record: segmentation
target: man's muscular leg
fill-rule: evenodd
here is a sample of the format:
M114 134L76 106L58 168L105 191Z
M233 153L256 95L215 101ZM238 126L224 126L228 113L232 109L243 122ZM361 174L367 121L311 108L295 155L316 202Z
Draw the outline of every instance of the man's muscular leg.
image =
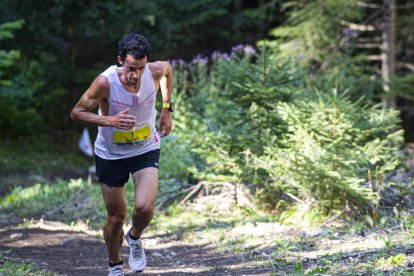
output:
M132 228L130 234L136 238L140 237L145 228L148 226L152 218L158 187L158 168L149 167L141 170L137 172L132 175L135 185L135 192L134 209L132 213Z
M125 193L123 187L110 187L102 183L102 192L105 204L107 211L107 222L104 228L104 237L106 244L109 258L109 262L114 263L119 263L121 260L120 250L122 245L123 239L123 226L125 222L126 216L126 212Z

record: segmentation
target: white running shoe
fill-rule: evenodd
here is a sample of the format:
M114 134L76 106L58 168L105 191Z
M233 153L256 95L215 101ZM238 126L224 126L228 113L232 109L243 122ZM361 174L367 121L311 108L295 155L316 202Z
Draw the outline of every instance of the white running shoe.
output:
M136 272L141 272L145 269L146 265L146 258L144 250L141 242L141 238L137 239L139 240L134 240L130 238L130 233L131 229L126 233L125 237L129 245L130 249L129 261L129 265L132 270Z
M120 265L112 266L114 267L109 267L109 271L108 276L124 276L124 273L123 266L121 263Z

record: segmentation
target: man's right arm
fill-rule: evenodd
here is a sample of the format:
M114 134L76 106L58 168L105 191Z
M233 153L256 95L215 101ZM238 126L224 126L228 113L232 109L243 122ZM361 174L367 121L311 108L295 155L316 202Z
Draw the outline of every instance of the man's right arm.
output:
M72 119L80 122L85 124L101 126L112 126L121 129L130 129L134 127L136 122L135 117L127 114L129 109L126 109L113 116L99 115L92 112L93 109L98 106L101 101L109 97L109 83L106 77L102 76L98 76L93 82L89 88L82 96L78 102L72 110L70 115Z

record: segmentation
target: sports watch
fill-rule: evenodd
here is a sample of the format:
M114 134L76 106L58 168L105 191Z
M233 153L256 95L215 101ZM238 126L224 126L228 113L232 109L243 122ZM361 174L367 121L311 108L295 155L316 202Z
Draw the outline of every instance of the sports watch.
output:
M171 112L173 112L175 109L175 103L171 102L169 103L163 103L162 107L163 109L167 109Z

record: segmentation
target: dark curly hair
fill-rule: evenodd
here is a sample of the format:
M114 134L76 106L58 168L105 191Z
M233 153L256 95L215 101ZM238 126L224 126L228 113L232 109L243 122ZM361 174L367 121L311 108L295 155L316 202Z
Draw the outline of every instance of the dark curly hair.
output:
M127 34L119 41L118 48L118 54L121 58L123 62L128 54L135 58L136 59L140 59L146 56L149 59L151 56L151 47L147 39L143 36L139 34Z

